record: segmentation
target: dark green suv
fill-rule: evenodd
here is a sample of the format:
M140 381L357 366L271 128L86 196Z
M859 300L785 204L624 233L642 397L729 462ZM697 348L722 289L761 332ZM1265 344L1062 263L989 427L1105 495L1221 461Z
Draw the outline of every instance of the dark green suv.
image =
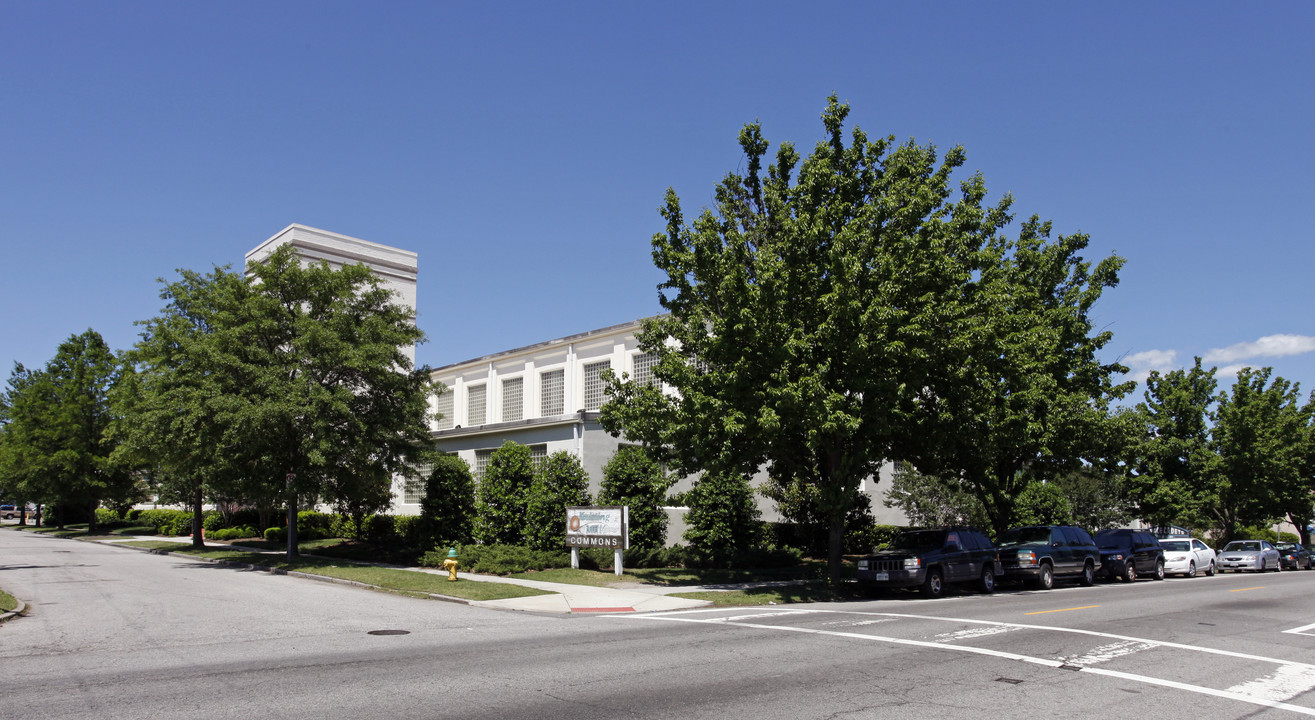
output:
M999 538L1000 558L1003 564L1006 578L1027 581L1036 589L1049 590L1057 578L1076 578L1084 586L1094 585L1096 571L1100 564L1101 555L1091 536L1084 529L1073 526L1024 526L1008 529Z
M856 577L860 585L871 588L900 588L919 587L925 596L941 597L947 584L973 584L984 592L994 592L996 579L1002 572L995 546L982 531L966 527L944 527L903 531L885 548L858 561Z

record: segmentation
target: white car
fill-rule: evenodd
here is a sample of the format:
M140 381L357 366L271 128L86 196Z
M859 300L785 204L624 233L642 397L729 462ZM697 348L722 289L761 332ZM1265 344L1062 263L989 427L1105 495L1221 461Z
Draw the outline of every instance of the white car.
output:
M1169 538L1160 540L1159 543L1164 552L1166 574L1178 574L1193 578L1200 572L1212 577L1216 571L1216 552L1200 540L1193 538Z
M1229 543L1218 555L1218 566L1220 570L1231 570L1237 572L1245 570L1260 572L1281 570L1279 553L1269 542L1261 540L1237 540Z

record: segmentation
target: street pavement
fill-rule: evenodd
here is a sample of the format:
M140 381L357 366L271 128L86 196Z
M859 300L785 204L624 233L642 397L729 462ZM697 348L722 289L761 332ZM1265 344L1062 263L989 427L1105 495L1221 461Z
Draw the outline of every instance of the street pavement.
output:
M459 572L457 580L512 584L546 591L554 594L485 601L468 601L457 598L450 598L477 607L541 613L643 613L689 609L710 606L710 601L671 597L672 594L702 591L729 590L762 585L758 584L703 586L654 586L628 582L622 587L606 587L560 583ZM191 537L142 536L98 541L107 544L116 544L131 540L165 540L190 544ZM398 567L397 569L441 575L448 575L446 570L409 567Z

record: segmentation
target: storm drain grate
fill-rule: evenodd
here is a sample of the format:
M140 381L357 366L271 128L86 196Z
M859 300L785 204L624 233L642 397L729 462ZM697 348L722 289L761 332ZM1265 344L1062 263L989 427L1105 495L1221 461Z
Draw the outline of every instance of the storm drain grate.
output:
M386 629L382 630L376 630L368 631L366 634L378 636L385 636L404 635L409 634L410 631L394 629Z
M1024 680L1002 677L996 679L997 682L1001 682L1014 685L1023 683Z

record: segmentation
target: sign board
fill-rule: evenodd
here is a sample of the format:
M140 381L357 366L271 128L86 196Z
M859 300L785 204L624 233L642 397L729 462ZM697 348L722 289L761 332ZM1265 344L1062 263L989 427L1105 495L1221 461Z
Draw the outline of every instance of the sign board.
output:
M566 546L576 548L605 548L617 550L628 549L628 508L623 506L580 506L566 508Z

